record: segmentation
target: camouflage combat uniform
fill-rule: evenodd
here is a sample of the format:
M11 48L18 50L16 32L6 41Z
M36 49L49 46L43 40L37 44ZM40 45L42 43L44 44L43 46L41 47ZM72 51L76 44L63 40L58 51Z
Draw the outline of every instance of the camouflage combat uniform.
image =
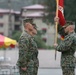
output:
M60 51L61 53L62 51L61 60L61 65L63 73L63 75L75 75L75 70L74 72L75 66L75 59L74 55L76 48L76 34L73 32L71 33L66 36L65 37L63 41L56 47L56 50Z
M22 33L22 34L19 40L19 58L17 64L19 68L20 75L37 75L37 74L39 63L37 56L38 56L38 52L36 42L35 42L33 37L31 36L26 32ZM21 67L27 67L27 70L25 71L22 70Z

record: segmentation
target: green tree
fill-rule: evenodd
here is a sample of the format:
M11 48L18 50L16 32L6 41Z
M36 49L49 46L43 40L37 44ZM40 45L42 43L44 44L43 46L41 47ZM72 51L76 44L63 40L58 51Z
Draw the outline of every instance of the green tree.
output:
M74 21L76 25L76 7L75 9L76 5L76 0L65 0L64 3L64 7L65 5L64 9L64 13L66 20L70 21ZM76 31L76 30L75 29L75 31Z
M41 35L43 34L42 31L38 31L38 33L36 37L35 35L35 40L37 44L38 48L45 49L47 49L47 47L45 43L42 39Z
M43 20L45 22L48 24L50 23L54 23L55 12L56 4L55 0L45 0L45 5L47 8L45 11L44 17Z
M14 31L13 34L12 38L18 41L21 34L21 31Z

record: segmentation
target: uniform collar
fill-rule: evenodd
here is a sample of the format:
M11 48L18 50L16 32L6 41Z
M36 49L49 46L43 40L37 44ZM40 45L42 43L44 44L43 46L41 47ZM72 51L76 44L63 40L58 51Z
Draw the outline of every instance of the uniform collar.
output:
M75 34L75 32L72 32L67 35L64 37L67 37L73 34Z
M25 30L24 29L24 34L28 35L27 36L32 38L32 36Z

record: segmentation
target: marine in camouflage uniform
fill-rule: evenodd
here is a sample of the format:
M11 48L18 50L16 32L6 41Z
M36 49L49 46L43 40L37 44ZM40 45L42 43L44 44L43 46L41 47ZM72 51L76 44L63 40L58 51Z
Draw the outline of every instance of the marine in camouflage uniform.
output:
M63 75L75 75L75 63L76 61L74 55L76 48L76 33L74 32L72 32L66 36L65 37L63 41L61 41L61 43L56 47L56 51L57 50L60 52L62 52L61 57L61 64Z
M19 68L20 75L37 75L39 64L38 56L38 52L37 45L33 37L25 31L24 31L21 36L19 40L19 58L17 64L17 65ZM22 70L21 67L26 67L27 68L26 71Z

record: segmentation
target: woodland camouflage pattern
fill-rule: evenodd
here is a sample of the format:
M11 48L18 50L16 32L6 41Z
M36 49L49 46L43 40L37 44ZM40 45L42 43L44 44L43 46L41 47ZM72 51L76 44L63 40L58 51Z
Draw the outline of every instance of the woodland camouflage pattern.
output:
M39 63L37 56L38 56L38 52L36 42L35 42L33 37L28 34L27 32L23 32L19 40L19 58L17 64L19 67L19 69L20 75L37 75L37 74ZM27 67L27 70L25 71L21 70L21 67Z
M74 72L75 74L74 70L75 68L76 58L74 56L76 48L76 33L73 32L71 33L66 36L65 37L63 41L56 47L56 50L60 51L61 53L62 51L61 60L61 64L63 72L63 75L75 75Z

